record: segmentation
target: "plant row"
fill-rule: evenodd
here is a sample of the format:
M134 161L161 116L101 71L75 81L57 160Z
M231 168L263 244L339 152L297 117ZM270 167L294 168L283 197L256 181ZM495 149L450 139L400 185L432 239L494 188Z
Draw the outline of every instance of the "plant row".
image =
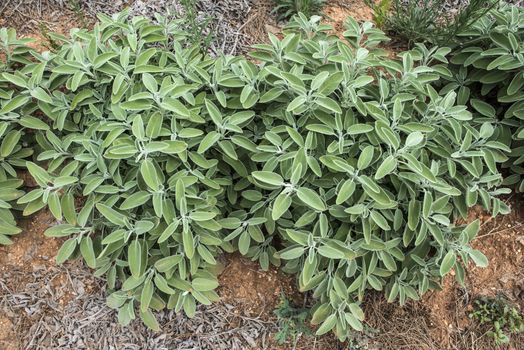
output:
M73 30L70 36L51 35L60 48L43 54L29 49L13 30L0 30L0 47L6 60L0 68L0 208L2 243L18 232L10 208L21 208L26 216L47 206L59 223L46 231L47 236L65 238L56 260L60 263L81 256L97 275L107 278L109 306L117 308L119 321L126 325L138 315L152 329L159 329L152 310L171 308L193 316L198 303L207 305L217 300L217 255L238 250L267 269L272 264L297 275L300 291L310 291L317 300L312 317L320 335L332 330L343 340L351 329L362 329L364 316L360 304L369 289L383 291L390 301L416 299L428 290L438 288L440 279L453 269L462 283L469 261L484 267L488 259L469 245L479 231L479 220L463 226L454 224L457 218L467 218L468 208L478 204L496 215L510 210L498 196L507 193L498 165L512 165L508 183L517 183L521 157L513 139L520 137L521 97L524 83L521 53L524 13L516 8L503 7L487 15L464 38L465 45L451 53L451 64L446 57L452 49L420 46L393 59L379 46L389 39L369 23L360 24L349 18L343 40L329 34L330 27L320 24L318 17L297 16L287 27L281 40L271 34L269 44L255 45L251 58L226 56L213 59L201 53L175 22L128 18L126 12L110 17L103 15L93 30ZM16 172L26 168L39 186L23 194Z

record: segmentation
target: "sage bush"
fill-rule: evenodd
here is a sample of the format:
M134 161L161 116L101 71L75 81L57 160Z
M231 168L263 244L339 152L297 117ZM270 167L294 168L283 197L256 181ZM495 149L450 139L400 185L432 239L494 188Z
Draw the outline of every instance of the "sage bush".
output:
M27 146L26 134L28 129L27 119L23 116L22 107L26 106L29 98L20 94L17 88L27 88L27 85L19 83L15 76L9 73L19 65L30 64L27 55L30 50L26 45L30 40L17 38L16 31L9 29L0 29L0 59L0 80L0 202L0 245L12 243L10 236L20 233L21 229L16 226L16 220L13 210L19 208L15 201L25 193L20 188L24 182L18 178L17 168L24 168L27 157L32 156L33 149Z
M447 78L450 82L444 87L445 91L456 90L459 97L460 103L469 104L478 115L478 119L487 118L496 118L496 129L493 138L511 149L508 160L504 163L504 167L509 169L509 175L505 179L505 185L515 185L519 192L524 191L524 183L522 179L524 172L524 134L523 130L524 104L524 8L502 2L500 6L485 15L467 30L462 32L456 39L459 45L454 51L451 59L453 74Z
M403 52L399 61L391 58L378 46L388 39L370 24L348 19L344 40L329 34L330 27L320 24L320 17L297 16L286 29L282 40L270 34L270 43L257 45L250 58L225 56L214 59L202 54L173 22L160 20L156 25L141 17L128 19L126 12L110 17L103 15L93 30L74 30L69 37L52 35L61 47L55 52L37 53L30 50L31 59L3 73L2 107L15 130L32 129L34 158L25 165L39 186L17 200L27 215L46 206L60 223L46 230L46 236L66 238L57 256L58 263L81 256L98 276L105 276L109 291L108 304L117 310L120 323L127 324L138 315L151 329L159 329L152 310L171 308L193 316L197 303L208 304L217 300L217 255L238 250L267 269L272 264L297 275L300 291L311 291L317 301L312 318L320 334L333 330L342 341L352 329L362 329L363 314L360 305L368 289L383 291L390 301L416 299L427 290L437 288L441 278L453 269L462 283L468 261L484 267L488 259L469 245L479 230L479 220L463 226L453 224L473 205L481 204L495 215L509 210L497 196L508 191L497 187L503 182L496 165L504 160L505 144L492 139L498 124L493 115L476 121L453 89L440 95L432 85L446 69L448 49L427 49L422 53Z

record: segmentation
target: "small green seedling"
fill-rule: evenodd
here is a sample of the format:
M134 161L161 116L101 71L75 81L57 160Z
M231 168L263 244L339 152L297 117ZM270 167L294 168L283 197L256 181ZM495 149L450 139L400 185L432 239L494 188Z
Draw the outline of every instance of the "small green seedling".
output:
M516 306L512 304L503 296L498 296L494 298L486 297L482 297L474 301L474 310L469 316L481 324L489 327L488 335L494 338L495 344L502 344L509 343L511 335L524 332L524 316Z

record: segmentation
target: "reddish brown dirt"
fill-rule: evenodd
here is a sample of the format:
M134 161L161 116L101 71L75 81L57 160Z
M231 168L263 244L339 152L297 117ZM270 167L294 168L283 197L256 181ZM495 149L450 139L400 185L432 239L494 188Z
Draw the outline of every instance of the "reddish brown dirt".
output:
M61 244L59 240L46 238L43 233L55 220L49 211L39 211L35 216L30 219L24 219L19 221L19 225L24 228L24 232L14 237L14 243L9 246L0 246L0 272L13 267L20 268L28 271L32 270L34 265L48 266L55 263L54 259Z
M332 25L337 33L344 32L344 22L350 16L361 22L368 21L372 21L373 15L373 11L367 6L363 0L336 0L334 1L330 1L323 10L323 13L326 17L325 23Z
M280 272L271 267L268 271L263 271L258 263L249 260L242 257L237 253L227 258L227 263L219 279L220 286L219 293L224 301L231 303L240 303L247 306L241 311L248 315L254 316L266 313L271 313L275 308L279 301L279 297L284 294L288 297L296 298L298 294L295 286L296 284L293 278Z
M337 35L339 38L345 40L343 34L346 29L344 23L348 17L352 17L360 23L365 22L373 22L373 10L362 0L336 0L332 1L329 1L323 10L324 18L323 23L333 26L333 34ZM393 39L385 43L380 44L380 47L385 50L390 58L395 58L398 53L407 50L406 43L401 42Z
M224 269L219 277L220 286L218 292L224 302L238 306L232 312L252 317L259 317L268 321L274 321L274 310L280 301L281 296L285 296L298 306L302 306L305 296L298 291L294 277L285 274L273 267L267 271L263 271L258 263L248 260L237 253L226 257L227 262ZM315 339L303 336L295 346L291 344L278 345L271 339L270 349L280 350L297 349L333 350L342 345L331 334ZM314 348L310 342L315 342Z
M506 296L516 302L519 301L524 308L524 256L523 252L524 246L524 208L522 203L516 202L512 202L513 212L509 215L485 222L479 235L477 240L473 243L474 248L478 249L484 252L491 262L488 267L483 269L475 267L469 270L468 277L475 283L472 283L472 290L473 294L494 296L502 290L507 294Z

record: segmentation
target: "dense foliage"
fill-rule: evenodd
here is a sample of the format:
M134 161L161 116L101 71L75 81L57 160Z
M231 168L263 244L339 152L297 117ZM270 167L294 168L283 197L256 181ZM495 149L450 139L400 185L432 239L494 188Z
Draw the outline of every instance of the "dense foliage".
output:
M319 24L320 18L297 17L286 30L282 40L270 34L270 44L256 45L252 56L259 64L242 57L209 58L189 43L174 22L161 21L156 25L140 17L129 20L124 12L111 18L103 15L93 31L75 30L70 37L52 35L61 47L55 52L23 54L14 37L4 50L20 50L24 58L2 68L0 117L19 135L30 129L36 156L25 165L39 186L16 201L28 214L47 206L60 224L45 231L49 237L68 237L57 255L58 263L81 255L98 276L106 275L110 292L108 305L119 309L119 320L125 325L135 318L135 306L142 320L153 329L159 328L151 309L172 308L193 316L197 303L208 304L217 299L216 255L237 250L267 267L283 264L286 271L297 274L301 291L312 291L318 302L313 311L313 322L320 324L318 335L333 330L343 340L349 328L362 329L363 315L359 305L368 289L383 290L390 301L416 299L428 290L437 287L441 277L454 269L458 280L464 281L464 268L470 260L482 267L488 263L484 255L468 246L479 230L479 220L464 226L454 226L455 218L466 217L468 208L479 203L496 214L508 212L507 206L496 197L507 190L498 188L502 181L496 164L506 160L507 145L497 141L496 120L492 114L475 120L453 88L441 94L432 86L446 70L448 48L420 49L402 54L397 62L377 46L387 39L381 31L349 19L344 40L328 34L330 27ZM18 165L31 153L25 151L8 159ZM12 137L13 150L24 149L22 139Z
M455 268L459 281L464 279L463 263L471 259L481 266L486 263L485 256L467 246L478 230L478 220L465 228L452 227L453 218L467 215L467 208L479 202L496 213L508 211L505 204L493 197L504 191L493 189L502 180L495 163L505 158L500 149L507 149L504 145L492 139L494 127L488 119L476 129L468 122L472 117L465 107L455 103L455 92L440 96L428 83L439 78L440 65L424 66L424 62L445 61L446 49L429 51L417 61L410 53L402 54L402 63L391 60L375 47L384 38L382 33L365 24L361 28L350 19L346 34L351 47L314 29L315 23L301 22L305 37L295 45L287 40L257 47L262 52L255 55L257 59L266 61L277 79L265 83L275 91L283 90L292 96L272 103L270 115L281 116L270 123L265 117L264 128L266 140L262 159L252 159L266 162L262 171L252 172L257 188L268 188L262 194L270 197L271 217L287 246L279 255L286 263L284 270L299 274L300 290L311 290L320 300L313 317L314 323L321 322L319 334L336 326L336 333L343 339L348 325L361 329L356 304L368 288L385 291L390 300L416 298L430 288L434 288L440 277ZM269 209L265 209L265 215L269 221ZM273 69L274 62L283 62ZM272 225L265 230L271 233Z
M9 79L13 66L17 64L28 64L27 54L30 49L25 45L30 41L26 39L17 39L15 30L0 29L0 56L5 56L0 62L0 180L0 244L12 244L9 236L22 232L16 225L16 221L12 211L16 206L15 201L25 193L20 188L24 182L18 178L17 168L25 166L25 159L33 154L32 149L27 147L24 140L28 125L27 120L20 108L28 102L28 98L20 95ZM14 112L19 108L19 113ZM2 75L6 72L6 78Z
M497 118L496 139L511 148L510 158L503 166L510 168L511 175L504 180L507 185L517 185L518 191L524 191L524 183L521 178L524 173L524 130L524 8L504 4L483 17L470 28L459 35L458 39L461 45L453 52L451 60L454 70L450 84L446 85L445 90L457 90L460 103L469 103L473 109L479 113L479 118Z

